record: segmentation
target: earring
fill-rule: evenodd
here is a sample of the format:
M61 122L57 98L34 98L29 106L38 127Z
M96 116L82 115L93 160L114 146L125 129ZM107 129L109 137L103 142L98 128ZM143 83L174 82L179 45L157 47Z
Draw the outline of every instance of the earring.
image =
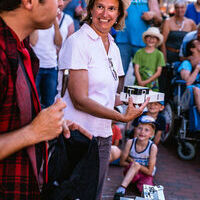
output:
M92 20L92 16L90 16L91 21Z
M115 24L119 23L117 22L116 20Z

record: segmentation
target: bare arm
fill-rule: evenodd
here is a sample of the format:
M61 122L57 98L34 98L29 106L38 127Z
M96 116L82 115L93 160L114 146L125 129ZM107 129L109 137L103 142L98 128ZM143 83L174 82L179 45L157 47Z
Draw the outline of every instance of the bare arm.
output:
M20 129L7 133L0 135L0 149L3 149L3 151L0 151L0 160L1 160L14 153L28 146L44 141L52 139L59 135L62 132L63 128L63 116L64 114L62 110L66 107L66 105L63 101L59 100L57 100L55 104L46 109L42 110L32 122L28 125Z
M62 42L62 37L60 31L58 22L57 17L54 21L54 28L55 32L54 39L54 44L59 48L61 48Z
M151 176L153 172L156 162L157 151L157 147L154 143L151 148L150 156L149 159L149 163L148 167L142 166L141 164L140 171L143 173Z
M119 79L119 83L118 87L117 92L118 93L122 92L124 84L125 76L120 76Z
M71 23L68 28L68 33L67 38L72 34L73 34L75 30L74 25L74 23Z
M133 140L131 139L129 139L126 144L124 150L122 152L120 159L120 165L123 166L128 166L130 163L126 160L128 159L130 150L132 143Z
M161 24L162 20L162 18L158 2L157 0L148 0L149 10L149 12L145 12L142 17L145 21L153 20L155 25L159 26Z
M149 100L144 103L141 107L137 108L135 108L132 102L132 100L130 97L128 107L125 114L122 114L116 111L103 106L97 102L88 97L88 71L86 70L70 70L70 72L68 86L69 93L73 104L76 109L87 113L97 117L109 119L117 121L126 122L132 120L138 116L141 115L144 108L147 104Z
M194 21L193 20L189 20L191 21L191 27L192 27L191 31L193 31L197 30L197 27Z
M137 64L135 64L134 72L136 77L136 79L139 85L140 85L140 84L142 81L139 70L140 66Z
M143 86L144 86L149 83L155 80L156 79L160 76L162 71L162 67L158 67L156 73L148 79L146 80L142 80L139 72L139 65L137 64L135 64L135 74L138 84L138 85Z
M161 47L161 51L163 52L165 60L166 63L167 61L167 55L166 51L167 53L166 47L166 43L168 36L168 35L170 31L170 20L168 19L167 21L166 19L163 25L163 33L162 31L163 37L164 39L162 44Z
M190 85L194 83L196 79L196 77L198 74L200 70L200 65L197 65L192 73L187 70L181 70L181 78L187 82L187 85Z
M157 146L159 144L162 132L161 130L158 130L155 135L154 142Z
M144 86L148 84L149 83L150 83L155 80L160 76L162 71L162 67L158 67L156 73L148 79L141 82L141 85Z
M36 30L34 31L30 34L30 42L32 46L35 46L38 40L38 31Z

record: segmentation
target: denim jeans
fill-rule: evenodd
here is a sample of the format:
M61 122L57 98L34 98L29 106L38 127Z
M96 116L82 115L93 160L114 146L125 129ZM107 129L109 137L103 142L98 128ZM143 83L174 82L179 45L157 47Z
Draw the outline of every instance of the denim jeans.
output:
M57 89L58 73L57 67L53 67L55 68L39 68L39 70L36 79L36 85L40 101L42 108L44 108L48 107L54 103L54 100L57 93Z
M132 58L133 58L137 50L139 50L141 47L134 46L129 44L130 43L117 43L117 45L119 48L121 56L122 62L123 67L125 75L127 74L128 68Z

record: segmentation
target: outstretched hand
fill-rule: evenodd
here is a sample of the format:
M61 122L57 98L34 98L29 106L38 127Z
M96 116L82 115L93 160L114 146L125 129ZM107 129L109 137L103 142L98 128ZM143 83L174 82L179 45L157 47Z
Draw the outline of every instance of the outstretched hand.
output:
M129 97L128 107L127 108L126 112L124 116L124 122L128 122L131 121L136 118L142 114L144 109L147 105L149 102L150 98L148 97L144 103L138 108L135 107L133 103L132 97Z

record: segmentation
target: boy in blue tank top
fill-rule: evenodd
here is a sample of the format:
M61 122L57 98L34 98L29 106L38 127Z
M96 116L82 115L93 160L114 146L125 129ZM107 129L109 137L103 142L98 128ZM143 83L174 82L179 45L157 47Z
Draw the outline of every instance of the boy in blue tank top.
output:
M155 166L156 162L157 150L157 146L149 139L154 136L155 131L156 123L154 118L150 116L146 115L142 115L139 120L139 124L137 128L137 137L132 139L128 140L122 153L122 155L120 161L120 165L125 167L125 176L122 182L120 187L117 190L114 197L114 200L118 200L125 195L126 189L130 183L136 183L137 189L138 187L139 192L142 192L143 188L143 184L152 185L153 185L153 176L152 176Z

